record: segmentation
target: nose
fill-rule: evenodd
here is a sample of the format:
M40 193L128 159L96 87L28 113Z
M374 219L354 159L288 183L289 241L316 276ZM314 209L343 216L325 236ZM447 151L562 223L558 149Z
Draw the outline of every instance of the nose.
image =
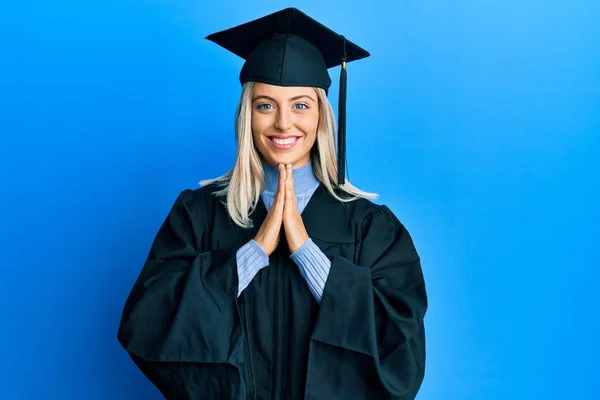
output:
M290 129L293 125L293 119L289 112L285 110L284 110L279 109L277 113L274 126L277 130L282 131L286 131Z

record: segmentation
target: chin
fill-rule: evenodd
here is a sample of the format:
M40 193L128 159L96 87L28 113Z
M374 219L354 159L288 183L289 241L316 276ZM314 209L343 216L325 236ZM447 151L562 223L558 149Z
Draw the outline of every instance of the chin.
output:
M285 164L283 165L290 164L294 164L298 161L298 157L290 154L288 155L273 155L270 157L275 167L279 164Z

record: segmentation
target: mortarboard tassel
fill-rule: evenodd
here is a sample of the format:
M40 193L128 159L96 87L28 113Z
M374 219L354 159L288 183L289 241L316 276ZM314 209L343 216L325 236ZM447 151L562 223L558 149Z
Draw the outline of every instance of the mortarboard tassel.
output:
M346 155L346 98L347 82L346 59L346 39L342 36L343 39L344 53L341 66L339 92L338 115L338 187L345 183Z

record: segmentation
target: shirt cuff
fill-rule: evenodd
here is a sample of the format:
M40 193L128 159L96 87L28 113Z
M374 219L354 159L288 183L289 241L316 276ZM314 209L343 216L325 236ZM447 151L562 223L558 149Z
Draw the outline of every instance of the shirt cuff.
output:
M320 303L331 266L331 262L316 244L310 238L304 242L300 248L289 256L297 265L301 274L307 282L309 289L318 302Z
M250 283L259 270L269 265L269 258L265 251L254 240L250 240L238 250L236 254L239 286L238 287L238 297L242 292Z

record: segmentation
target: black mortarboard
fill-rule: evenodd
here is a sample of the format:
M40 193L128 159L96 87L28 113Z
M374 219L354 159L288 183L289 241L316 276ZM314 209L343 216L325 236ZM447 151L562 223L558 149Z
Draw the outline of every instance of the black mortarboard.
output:
M239 75L241 84L251 81L281 86L297 86L318 87L328 91L331 82L327 69L341 65L338 114L338 184L345 183L346 87L346 63L368 57L369 53L295 8L287 8L282 10L232 28L211 34L206 38L246 60Z

